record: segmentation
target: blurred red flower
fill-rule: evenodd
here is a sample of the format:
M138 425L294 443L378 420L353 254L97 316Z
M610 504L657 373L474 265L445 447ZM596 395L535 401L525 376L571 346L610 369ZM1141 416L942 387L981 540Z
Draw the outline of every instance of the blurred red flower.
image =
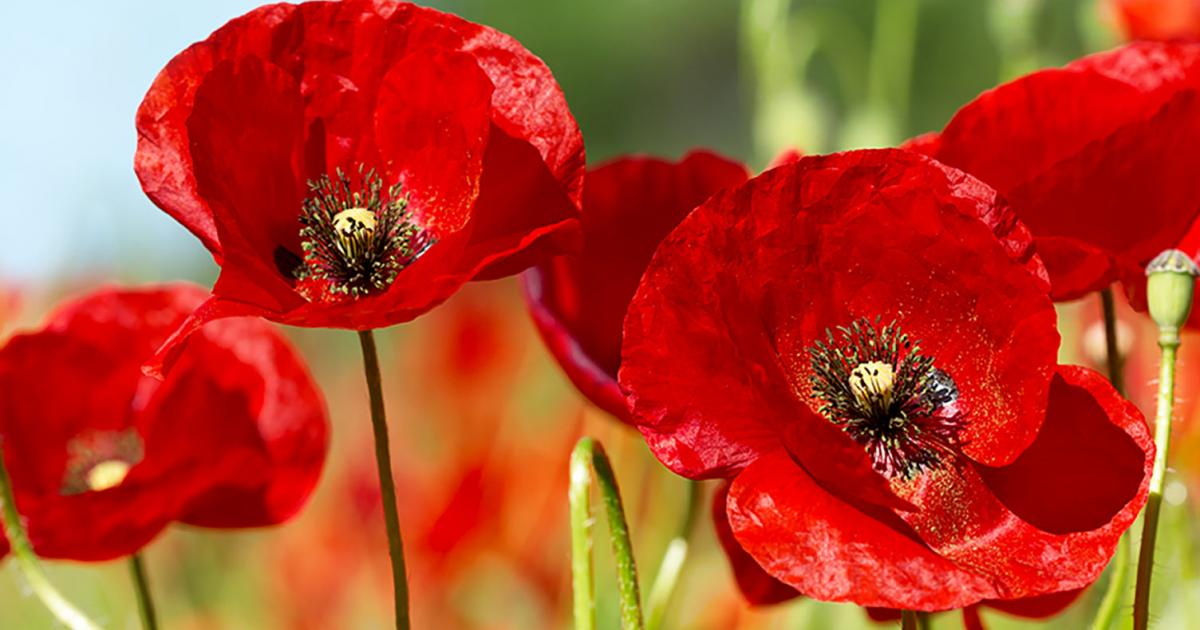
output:
M695 207L722 188L742 183L749 177L746 167L708 151L694 151L677 163L649 157L621 157L588 171L582 213L584 244L579 254L559 256L531 269L523 276L529 306L542 338L576 387L595 404L619 418L626 419L629 413L615 379L620 360L621 328L625 312L645 268L659 242Z
M1130 39L1167 40L1171 39L1200 37L1200 0L1108 0L1106 8L1112 13L1125 36Z
M188 284L153 288L101 290L59 307L42 330L14 336L0 352L0 436L18 507L36 552L45 557L93 561L110 559L136 552L173 521L217 529L275 525L288 519L305 503L321 471L327 446L328 430L324 400L292 346L266 322L252 319L223 320L193 337L165 382L143 375L139 367L208 294Z
M666 238L650 262L626 317L620 383L631 399L633 418L657 457L675 472L692 478L733 477L725 509L737 543L770 575L810 598L892 608L945 611L992 599L1015 599L1080 588L1096 580L1145 499L1153 447L1143 416L1098 374L1086 368L1056 365L1056 316L1030 236L995 192L970 176L908 151L881 150L812 157L772 170L701 205Z
M445 300L466 281L509 275L576 240L584 157L581 135L547 66L507 35L438 11L389 0L267 5L236 19L176 56L157 77L138 110L136 172L149 198L199 237L222 267L212 299L199 308L182 333L216 317L252 314L299 326L369 329L410 320Z
M940 134L917 137L905 147L926 153L944 163L972 174L998 190L1037 239L1037 250L1050 275L1054 300L1074 299L1103 288L1122 277L1140 285L1143 266L1158 253L1177 244L1200 211L1200 105L1200 44L1140 42L1078 60L1062 68L1039 71L986 92L961 109Z

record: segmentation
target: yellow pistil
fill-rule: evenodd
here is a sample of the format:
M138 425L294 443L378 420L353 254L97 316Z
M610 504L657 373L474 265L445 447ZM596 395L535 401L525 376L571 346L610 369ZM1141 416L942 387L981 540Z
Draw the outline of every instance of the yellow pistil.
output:
M116 459L103 461L93 466L86 475L86 484L93 491L102 491L118 486L123 482L131 468L130 464L122 460Z
M857 365L851 372L849 379L850 389L861 407L866 408L888 408L891 404L892 391L895 379L895 374L893 366L887 363L879 361L871 361Z
M336 231L343 236L351 236L363 232L371 233L376 227L376 215L367 208L355 207L338 212L333 218L333 224Z

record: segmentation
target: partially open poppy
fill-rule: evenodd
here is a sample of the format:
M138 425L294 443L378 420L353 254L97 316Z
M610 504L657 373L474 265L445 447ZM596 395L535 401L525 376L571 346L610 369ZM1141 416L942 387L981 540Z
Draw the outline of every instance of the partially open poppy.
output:
M1142 415L1091 369L1056 365L1056 316L1031 236L994 191L968 175L906 150L876 150L803 158L715 196L691 213L657 248L625 317L620 383L631 402L633 419L658 459L684 477L733 479L725 509L736 541L770 576L811 598L901 609L948 610L992 599L1016 599L1076 589L1095 581L1146 498L1153 447Z
M156 78L138 112L137 174L149 198L199 237L222 267L212 298L200 308L182 333L218 317L251 314L294 325L366 330L410 320L443 301L466 281L510 274L575 241L584 159L581 137L560 90L546 66L513 39L494 30L434 10L391 0L266 5L234 20L174 58Z
M558 257L532 268L523 277L528 301L535 323L548 347L578 389L594 403L620 419L629 415L615 379L620 361L621 329L625 312L647 263L660 241L695 207L718 190L744 182L748 176L747 167L707 151L694 151L676 163L652 157L622 157L599 166L587 172L582 219L584 238L581 252Z
M287 520L305 503L319 476L326 452L328 429L324 400L291 345L266 322L249 318L220 321L194 336L165 382L143 375L139 367L208 294L188 284L155 288L101 290L62 306L41 330L14 336L0 352L0 436L18 507L36 553L46 557L91 561L111 559L138 551L172 521L207 527L234 528L273 525Z
M1200 104L1200 44L1183 42L1139 42L1080 59L1062 68L1041 70L986 92L961 109L940 134L923 136L905 145L981 179L1004 195L1037 240L1037 250L1051 276L1054 300L1069 300L1099 290L1122 278L1140 278L1144 265L1160 252L1176 245L1200 212Z

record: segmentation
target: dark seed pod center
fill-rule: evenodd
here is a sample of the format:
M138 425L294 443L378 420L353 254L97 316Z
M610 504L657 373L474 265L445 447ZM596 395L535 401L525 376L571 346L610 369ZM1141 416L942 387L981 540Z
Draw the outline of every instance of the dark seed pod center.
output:
M410 265L434 243L430 235L416 223L408 209L408 197L401 194L401 186L397 184L385 189L382 180L374 170L367 170L360 166L354 180L338 168L333 179L326 175L308 183L310 195L304 201L300 217L303 262L294 272L306 297L316 299L324 295L355 298L387 289L402 270Z
M921 353L920 345L901 332L895 321L881 328L879 317L872 321L862 318L846 326L827 329L823 340L819 340L808 349L812 372L811 382L813 395L820 403L819 412L865 447L876 470L888 477L909 479L926 470L938 467L954 459L960 451L964 418L957 408L958 388L950 375L934 366L932 358Z

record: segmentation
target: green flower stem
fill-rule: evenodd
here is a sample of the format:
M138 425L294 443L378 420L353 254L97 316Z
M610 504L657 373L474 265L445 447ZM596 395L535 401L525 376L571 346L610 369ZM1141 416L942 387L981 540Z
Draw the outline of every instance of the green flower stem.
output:
M612 546L616 561L622 625L623 630L642 630L644 626L636 567L619 489L609 460L602 446L590 437L583 437L577 444L571 455L569 496L572 543L572 564L575 622L577 630L595 630L595 609L592 553L590 489L594 473L607 514Z
M1174 395L1174 383L1177 351L1180 341L1177 333L1160 334L1159 343L1161 355L1159 386L1156 410L1156 432L1155 439L1156 451L1149 489L1149 495L1144 512L1143 528L1139 553L1134 610L1134 630L1146 630L1149 622L1149 599L1158 523L1161 507L1170 437Z
M647 602L647 630L656 630L661 627L670 601L688 554L690 537L702 502L703 489L699 481L689 480L688 485L688 495L683 519L679 532L669 543L650 591Z
M1111 564L1109 581L1102 600L1092 624L1092 630L1107 630L1113 622L1122 602L1129 578L1131 553L1130 535L1127 533L1119 539L1115 555ZM1101 291L1101 297L1105 330L1107 370L1109 379L1116 391L1124 397L1124 381L1123 358L1119 348L1114 296L1110 286Z
M392 571L395 615L395 627L399 630L410 629L408 590L404 553L397 506L395 486L391 465L390 444L382 388L382 379L374 336L372 330L358 331L363 356L364 370L369 392L372 425L374 435L375 455L380 485Z
M156 610L150 590L148 578L143 559L140 553L133 553L128 559L131 577L134 582L140 616L144 630L158 630Z
M1111 565L1109 582L1098 610L1091 626L1092 630L1107 630L1112 623L1121 605L1128 582L1130 571L1131 548L1130 535L1128 532L1119 539L1117 548Z
M0 493L3 504L0 516L16 563L32 591L42 602L55 618L72 630L101 630L99 626L71 604L50 582L43 570L25 534L15 503L11 480L0 456Z
M917 612L910 610L903 610L901 613L901 626L902 630L918 630L918 616Z

